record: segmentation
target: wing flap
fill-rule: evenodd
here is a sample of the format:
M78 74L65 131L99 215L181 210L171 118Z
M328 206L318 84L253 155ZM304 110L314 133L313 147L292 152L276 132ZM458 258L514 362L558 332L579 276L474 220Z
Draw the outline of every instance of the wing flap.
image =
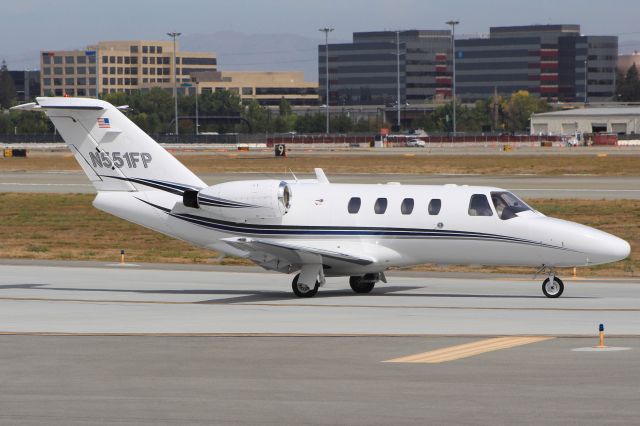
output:
M336 262L344 262L362 266L366 266L375 262L375 259L367 256L352 254L345 251L330 250L303 243L286 242L275 240L256 239L248 238L237 237L233 238L222 239L224 242L237 249L247 252L249 258L267 269L280 270L284 270L304 264L318 263L321 264L328 264Z

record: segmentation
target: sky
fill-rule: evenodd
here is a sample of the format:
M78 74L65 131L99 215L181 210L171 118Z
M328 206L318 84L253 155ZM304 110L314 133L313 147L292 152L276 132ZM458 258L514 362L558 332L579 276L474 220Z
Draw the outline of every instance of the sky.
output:
M444 22L453 19L461 21L455 32L463 37L488 33L489 26L541 24L580 24L584 35L619 35L621 53L640 49L640 0L634 0L416 0L184 0L110 0L101 2L85 0L0 0L0 58L7 61L10 69L37 68L39 51L81 48L100 40L163 39L168 31L182 31L185 49L197 44L199 36L220 34L220 41L211 46L218 50L220 66L244 68L265 69L280 69L284 67L282 54L270 60L263 55L258 61L248 47L233 45L234 52L225 51L224 37L242 36L249 40L271 37L286 34L307 42L297 45L312 50L296 63L300 49L286 45L282 48L292 50L290 62L294 68L312 69L318 66L308 63L316 45L325 41L318 28L330 26L336 29L329 37L332 42L349 42L353 31L409 29L446 29Z

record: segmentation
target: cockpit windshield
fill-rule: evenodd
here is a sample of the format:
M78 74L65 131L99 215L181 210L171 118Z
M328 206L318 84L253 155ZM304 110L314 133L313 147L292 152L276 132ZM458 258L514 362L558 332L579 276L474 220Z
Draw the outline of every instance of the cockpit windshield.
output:
M525 211L530 211L533 209L512 193L504 191L505 192L491 192L492 201L499 217L503 220L507 220L516 217L518 213Z

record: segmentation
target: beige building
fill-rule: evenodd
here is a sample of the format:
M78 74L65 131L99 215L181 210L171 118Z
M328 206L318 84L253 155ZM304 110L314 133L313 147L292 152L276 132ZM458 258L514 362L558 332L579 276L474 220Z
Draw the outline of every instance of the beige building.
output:
M41 77L41 95L84 96L94 97L97 93L130 92L146 87L160 86L173 87L173 41L139 41L106 41L90 46L85 50L57 51L42 52L40 57ZM181 52L176 42L176 61L178 84L192 80L190 75L195 72L217 71L217 60L215 54L200 52Z
M630 67L634 64L640 69L640 53L636 51L631 54L623 54L618 56L617 65L618 70L624 73L626 73Z
M174 86L173 41L106 41L90 46L85 50L55 51L41 52L41 95L93 97L98 93L104 94L118 92L130 93L137 90L148 90L157 86L172 92ZM176 42L176 58L178 95L193 94L197 88L199 93L227 90L238 93L244 103L254 99L264 106L277 105L283 97L292 105L319 105L318 83L304 81L303 72L255 72L217 71L217 59L215 54L202 52L181 52Z
M317 82L305 82L303 72L220 71L222 72L197 72L192 75L194 87L190 90L190 94L197 89L199 93L212 92L222 90L226 90L237 93L244 104L254 99L263 106L277 106L284 97L292 106L317 106L319 102L318 86Z
M615 133L620 135L625 134L640 134L640 107L603 107L601 108L584 108L535 114L531 115L531 134L562 135L572 135L576 133Z

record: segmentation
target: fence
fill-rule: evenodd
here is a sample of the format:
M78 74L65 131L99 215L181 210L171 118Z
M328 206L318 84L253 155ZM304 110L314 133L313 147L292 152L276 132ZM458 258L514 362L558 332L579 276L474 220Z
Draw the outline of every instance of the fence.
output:
M449 144L470 143L479 144L500 143L504 144L517 143L529 143L540 144L544 142L562 142L562 137L558 136L522 135L518 136L512 135L460 135L454 136L442 135L416 136L392 135L386 137L387 146L404 146L409 139L419 139L429 144ZM375 135L371 134L349 135L281 135L268 137L266 141L267 145L271 146L282 143L287 144L339 144L352 145L369 144L374 142Z
M369 133L353 134L278 134L274 135L260 134L239 134L205 135L186 134L178 135L150 135L153 139L160 143L167 144L236 144L240 143L255 144L266 144L270 146L281 143L288 144L320 145L324 144L343 145L347 146L354 145L365 145L373 143L376 135ZM526 143L561 142L562 136L519 135L459 135L455 136L445 135L414 136L392 135L387 137L387 143L392 146L402 146L410 139L419 139L432 144L448 144L471 143L479 144L492 143ZM7 134L9 135L0 135L0 143L11 144L50 143L60 143L64 142L59 134L19 135Z
M177 135L166 135L150 135L153 139L159 143L168 144L178 143L183 144L225 144L248 143L266 143L266 135L238 134L210 135L197 135L193 134ZM64 142L60 135L56 134L41 134L27 135L23 134L16 135L14 134L0 135L0 143L9 144L25 144L62 143Z

